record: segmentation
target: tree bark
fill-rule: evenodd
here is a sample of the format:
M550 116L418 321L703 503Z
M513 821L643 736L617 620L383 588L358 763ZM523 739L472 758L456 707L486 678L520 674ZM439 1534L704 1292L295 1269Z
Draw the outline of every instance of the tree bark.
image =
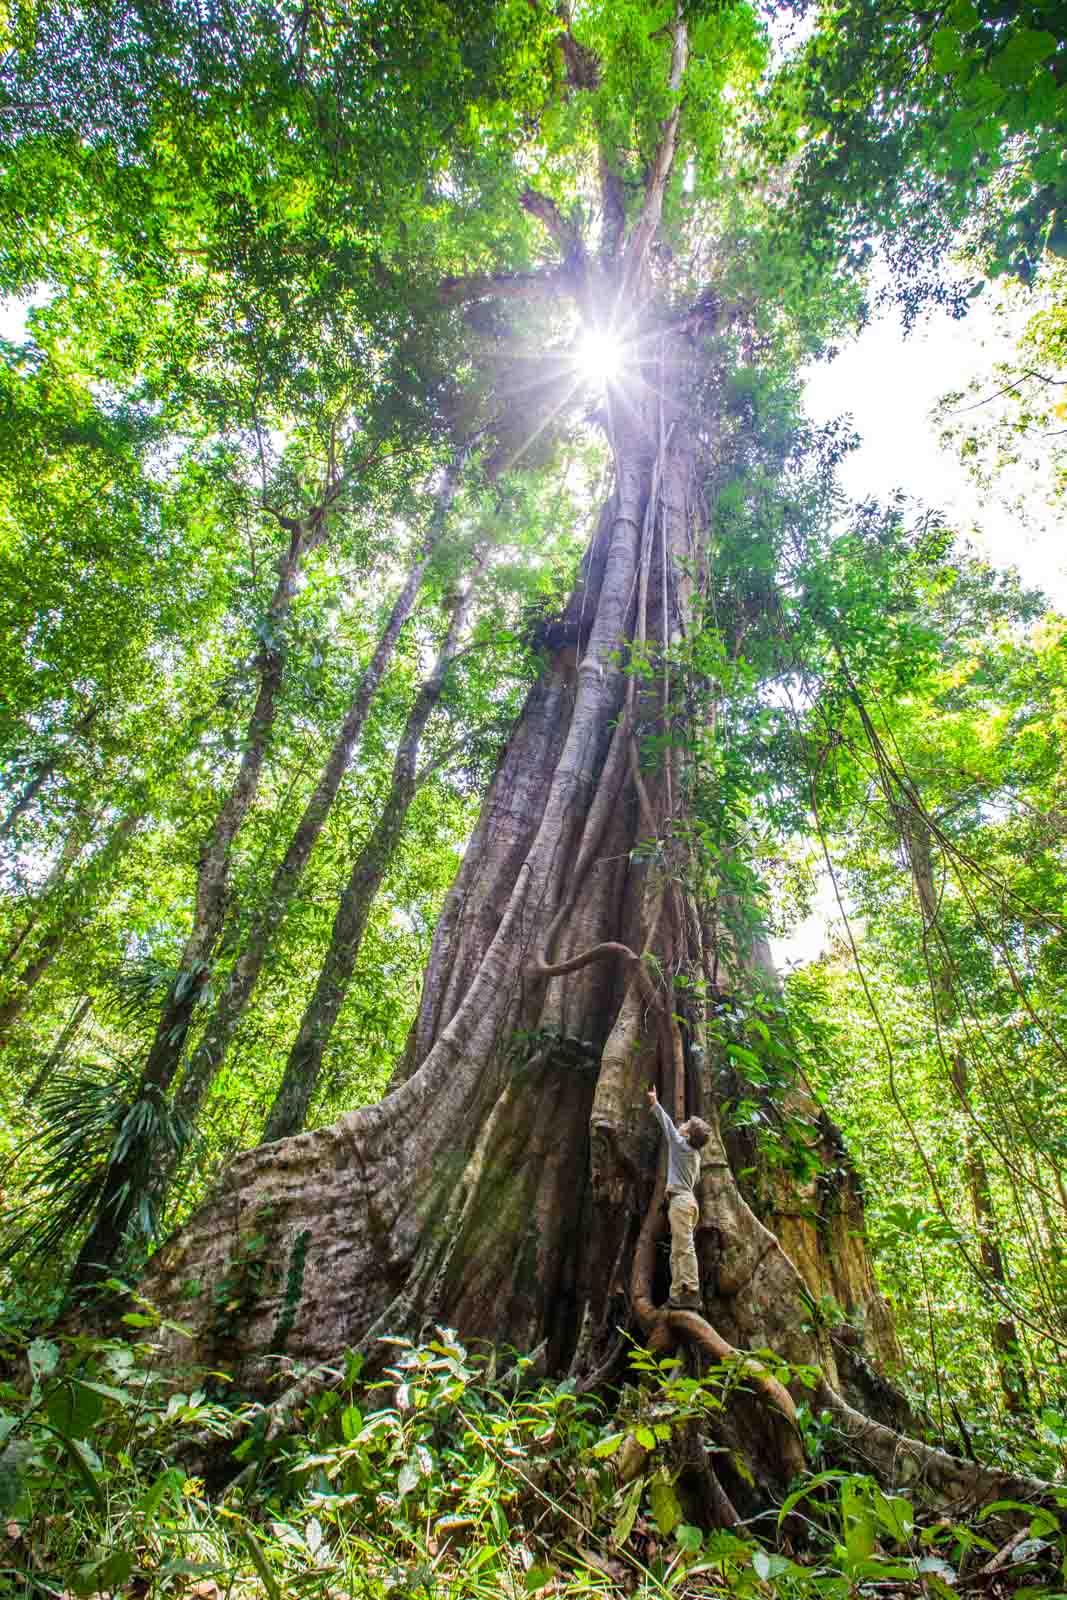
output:
M0 1005L0 1040L5 1039L16 1021L22 1016L29 1004L36 986L52 966L67 935L74 930L64 922L57 922L39 942L35 954L16 978L10 994Z
M695 447L676 416L617 431L618 489L602 516L567 615L583 642L577 667L562 653L545 668L505 753L435 934L406 1078L382 1101L312 1133L267 1144L237 1159L210 1200L153 1261L144 1292L193 1326L191 1340L172 1335L184 1358L221 1362L249 1387L268 1381L272 1332L282 1311L288 1263L299 1239L310 1237L288 1350L300 1362L327 1362L340 1350L444 1320L475 1336L537 1352L545 1369L588 1377L612 1357L621 1325L650 1323L671 1335L655 1302L666 1290L654 1226L642 1252L644 1281L632 1283L630 1266L655 1187L658 1140L644 1109L644 1085L657 1076L667 1096L680 1084L686 1110L718 1121L719 1063L699 1054L704 1018L694 1007L683 1031L674 1019L682 998L660 974L701 975L738 956L705 946L709 923L650 861L652 844L669 853L684 801L679 759L643 774L633 748L639 733L662 734L660 683L639 697L624 666L631 639L674 643L693 620L692 542L701 530L692 482ZM702 1349L771 1347L789 1361L818 1364L839 1403L893 1416L895 1396L869 1363L893 1358L896 1342L863 1247L861 1192L834 1144L835 1204L757 1218L741 1191L727 1143L718 1140L703 1168L698 1246L705 1292ZM253 1232L265 1239L263 1289L238 1326L219 1331L211 1294ZM771 1402L761 1448L748 1448L764 1488L782 1485L798 1460L785 1410ZM811 1323L810 1298L832 1293L858 1332L848 1342ZM681 393L686 352L672 352L679 378L656 392ZM741 1478L724 1486L736 1505L752 1500ZM764 959L757 948L741 955L751 968Z
M265 904L254 920L200 1043L178 1085L176 1103L179 1113L193 1121L219 1068L252 995L276 929L296 894L305 866L325 824L344 775L358 746L375 694L392 659L403 628L412 613L455 492L457 471L451 467L444 475L427 539L397 598L370 662L362 675L351 704L285 854L275 870Z
M71 1279L72 1290L86 1288L106 1276L118 1254L131 1218L143 1200L141 1173L151 1172L154 1205L159 1208L181 1153L180 1131L191 1127L254 990L273 935L295 893L363 729L370 705L413 606L454 494L459 462L446 471L422 551L403 587L283 859L276 868L264 905L255 919L203 1035L178 1084L173 1110L179 1137L160 1150L149 1169L136 1149L112 1166L92 1228L83 1243ZM251 797L238 778L224 828L217 826L202 857L196 921L186 954L195 946L197 968L183 963L182 975L189 980L179 993L178 984L163 1017L141 1081L138 1099L153 1098L161 1105L175 1073L195 1002L193 978L198 971L205 977L207 956L218 935L225 911L226 855L236 827L231 820L246 809ZM258 776L265 748L265 735L256 737L254 759L242 763L242 774ZM173 1037L162 1035L168 1017L174 1017Z
M278 560L276 586L265 617L257 659L257 695L244 735L243 751L237 774L199 851L193 923L182 950L177 977L164 1004L145 1063L138 1098L165 1096L179 1067L192 1017L203 986L207 982L226 911L231 846L256 796L273 729L284 673L284 631L304 560L324 538L328 520L324 510L302 522L285 522L291 539Z
M328 529L330 497L300 521L274 514L290 537L279 558L274 591L261 629L257 665L257 695L246 729L242 756L235 778L199 851L193 923L184 945L176 978L163 1005L142 1072L135 1103L150 1099L161 1111L180 1064L196 1005L210 972L225 917L229 888L230 855L233 842L256 796L273 729L285 666L284 632L304 560L323 540ZM125 1158L113 1164L94 1220L76 1261L71 1282L72 1289L86 1285L105 1275L118 1255L130 1221L142 1199L139 1175L146 1170L142 1151L131 1145Z
M461 641L471 596L470 588L453 607L446 637L431 673L421 686L410 711L396 752L389 794L375 828L355 860L335 917L330 943L313 995L307 1006L280 1085L262 1131L263 1144L302 1132L316 1088L324 1055L355 970L370 911L402 835L407 814L418 787L418 757L424 729L443 691L446 675Z
M166 1331L178 1359L224 1366L243 1387L264 1391L278 1378L273 1338L284 1317L288 1355L311 1368L271 1405L271 1429L284 1426L315 1387L330 1382L337 1353L448 1321L469 1337L533 1352L540 1368L591 1383L618 1358L620 1329L636 1328L655 1349L683 1340L714 1360L738 1360L748 1383L708 1425L745 1466L720 1482L722 1503L741 1513L780 1495L802 1456L794 1421L804 1382L783 1382L747 1351L760 1347L819 1370L815 1400L833 1414L842 1444L892 1477L897 1458L911 1462L945 1494L1004 1494L1006 1482L910 1441L866 1412L899 1422L900 1403L870 1362L892 1360L896 1342L864 1248L862 1195L832 1127L823 1119L818 1149L833 1161L830 1204L771 1202L759 1217L743 1191L742 1160L719 1129L723 1065L705 1045L715 977L727 973L740 996L748 973L765 980L765 951L717 939L715 907L699 904L690 872L689 780L669 658L700 623L708 545L703 489L717 467L715 418L697 422L701 356L692 323L662 319L649 304L649 257L674 159L680 109L664 119L637 220L610 260L584 255L522 278L521 293L571 289L594 320L598 291L632 350L624 391L605 396L616 477L563 621L579 648L553 656L532 692L498 769L437 928L401 1079L383 1101L312 1132L266 1144L235 1160L205 1204L151 1262L142 1290L189 1331ZM702 1115L715 1129L698 1186L702 1314L665 1310L659 1134L644 1108L649 1080L676 1109ZM235 1322L218 1316L219 1289L252 1253L257 1254L256 1290ZM445 286L453 301L516 291L517 280L491 275ZM670 86L681 92L688 42L681 4L671 24ZM850 1322L847 1339L820 1324L810 1305L831 1292ZM553 232L559 212L526 202ZM606 151L601 170L619 171L618 151ZM804 1084L791 1092L812 1110ZM663 758L645 762L646 740Z

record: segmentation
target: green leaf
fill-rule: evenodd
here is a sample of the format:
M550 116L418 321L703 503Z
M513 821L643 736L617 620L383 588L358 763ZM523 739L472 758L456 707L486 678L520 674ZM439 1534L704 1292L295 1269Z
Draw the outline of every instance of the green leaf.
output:
M595 1457L603 1459L611 1456L619 1449L626 1435L622 1433L613 1433L600 1440L594 1445L592 1453Z
M803 1500L808 1498L814 1490L839 1481L845 1476L840 1471L829 1470L807 1478L802 1486L787 1497L780 1510L778 1520L779 1529L790 1511Z
M701 1528L682 1522L675 1530L675 1540L681 1549L687 1553L692 1554L701 1549L703 1542L703 1534Z
M773 1580L789 1569L790 1563L788 1559L778 1554L758 1549L753 1553L752 1562L753 1568L759 1578L764 1582Z
M1013 33L1004 48L991 58L988 69L991 75L999 82L1006 85L1025 86L1037 66L1055 52L1057 45L1056 36L1048 31L1023 28Z
M101 1513L107 1514L107 1499L102 1480L97 1474L96 1469L99 1465L94 1454L84 1442L72 1438L53 1424L43 1422L39 1424L50 1432L59 1440L76 1471L89 1491Z
M655 1435L651 1429L644 1425L638 1425L634 1431L634 1436L639 1444L646 1450L651 1451L655 1449L656 1443Z
M661 1534L668 1538L682 1520L681 1507L673 1486L669 1479L661 1475L653 1479L649 1487L649 1501L656 1524Z
M251 1528L246 1526L241 1531L241 1536L254 1566L266 1590L270 1600L283 1600L282 1592L259 1543Z
M27 1355L32 1378L36 1382L55 1371L58 1364L60 1355L59 1346L51 1341L36 1337L28 1346Z
M547 1565L535 1564L527 1570L524 1579L524 1586L529 1594L545 1586L552 1581L555 1575L555 1570Z
M876 1531L866 1484L847 1477L841 1486L840 1499L845 1548L851 1561L855 1562L864 1561L872 1555L876 1542Z
M164 1469L137 1502L135 1507L148 1521L152 1518L166 1496L171 1496L176 1502L179 1500L184 1479L184 1474L181 1468L172 1466Z
M88 1385L75 1381L60 1383L49 1392L45 1404L45 1411L51 1423L62 1433L78 1439L87 1439L103 1411L103 1401Z
M937 73L954 74L962 64L963 58L959 35L954 28L942 27L935 30L931 40L932 63Z
M911 1501L901 1496L887 1496L881 1490L876 1490L873 1497L873 1507L878 1520L891 1536L900 1543L910 1538L914 1530L914 1510Z
M614 1543L620 1547L628 1540L636 1518L645 1479L639 1476L629 1487L620 1513L613 1527L611 1536Z
M117 1549L98 1559L77 1568L71 1582L74 1593L80 1596L88 1596L96 1593L111 1592L123 1587L133 1571L134 1559L130 1552Z

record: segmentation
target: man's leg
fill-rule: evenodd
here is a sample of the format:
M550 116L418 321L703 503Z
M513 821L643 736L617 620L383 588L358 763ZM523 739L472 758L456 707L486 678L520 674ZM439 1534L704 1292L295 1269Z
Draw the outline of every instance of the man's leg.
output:
M676 1194L669 1198L669 1219L671 1235L671 1300L678 1300L685 1296L699 1296L699 1277L694 1241L694 1230L699 1218L699 1210L695 1197L690 1194Z

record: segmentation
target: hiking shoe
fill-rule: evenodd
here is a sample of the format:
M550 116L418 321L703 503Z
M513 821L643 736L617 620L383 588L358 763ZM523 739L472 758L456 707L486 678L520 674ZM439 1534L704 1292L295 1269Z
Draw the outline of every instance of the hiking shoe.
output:
M672 1295L668 1302L669 1309L677 1309L702 1310L702 1302L699 1293L692 1291L684 1291L677 1295Z

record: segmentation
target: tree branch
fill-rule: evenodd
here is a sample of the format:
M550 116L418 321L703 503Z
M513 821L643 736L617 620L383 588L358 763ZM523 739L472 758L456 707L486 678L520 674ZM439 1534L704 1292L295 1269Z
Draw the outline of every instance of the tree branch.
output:
M565 221L555 201L527 185L519 197L521 207L538 219L558 245L564 258L572 257L581 244L576 230Z
M498 273L446 278L442 281L439 291L440 298L447 304L462 304L485 298L518 299L549 298L559 293L574 293L573 275L568 266L561 265L529 273Z
M595 90L600 84L600 68L597 56L591 49L578 43L568 28L559 37L561 50L564 60L567 84L570 88L582 90Z
M645 198L641 213L626 244L624 262L626 278L632 283L640 272L661 219L665 192L675 158L681 106L678 102L662 125L660 139L646 187ZM673 42L668 87L673 94L678 95L688 59L688 33L681 3L676 10L672 33Z
M602 254L610 260L617 254L625 228L625 200L622 180L612 168L607 151L601 146L599 157L599 174L602 215Z

